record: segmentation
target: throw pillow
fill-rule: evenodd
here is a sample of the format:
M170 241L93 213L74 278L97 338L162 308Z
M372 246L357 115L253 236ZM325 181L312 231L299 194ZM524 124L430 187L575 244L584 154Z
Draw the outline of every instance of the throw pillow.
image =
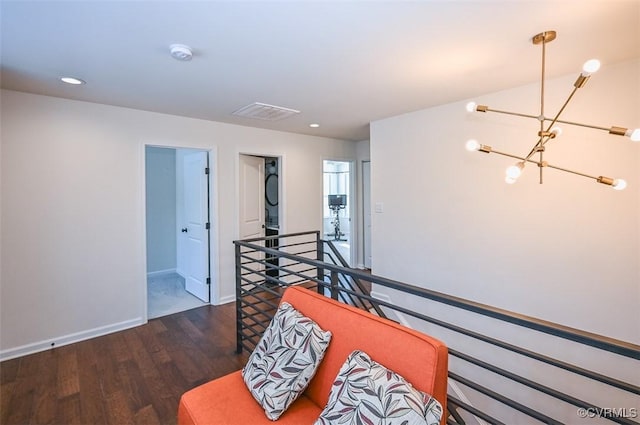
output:
M315 373L331 338L331 332L322 330L314 321L298 312L288 303L282 302L271 322L249 358L242 372L243 379L253 396L263 408L267 417L272 420L277 420L304 390Z
M327 405L313 425L345 424L418 425L439 425L442 414L442 408L439 402L429 395L417 390L401 376L373 360L364 352L358 350L351 353L341 368L332 386Z

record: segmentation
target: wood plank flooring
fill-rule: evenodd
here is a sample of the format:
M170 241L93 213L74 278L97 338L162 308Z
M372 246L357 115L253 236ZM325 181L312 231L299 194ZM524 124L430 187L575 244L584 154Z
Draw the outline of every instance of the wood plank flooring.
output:
M186 391L205 382L244 367L248 354L235 354L235 302L221 306L206 306L149 321L147 325L0 363L0 425L42 424L78 424L82 425L105 424L115 425L134 424L148 425L161 424L175 424L179 397Z

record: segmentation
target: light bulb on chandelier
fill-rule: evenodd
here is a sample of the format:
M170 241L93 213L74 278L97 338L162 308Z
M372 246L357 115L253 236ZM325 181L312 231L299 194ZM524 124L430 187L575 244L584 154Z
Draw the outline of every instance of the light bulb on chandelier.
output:
M601 64L599 60L595 59L592 59L585 62L582 69L582 75L586 77L596 72L600 69Z
M614 179L614 183L612 184L612 188L616 190L624 190L627 186L627 182L623 179Z
M519 162L514 165L509 166L506 170L506 177L510 179L517 180L521 175L523 171L524 167L524 162Z
M469 139L471 140L468 140L465 146L468 151L475 151L479 150L480 146L480 145L478 141L474 139Z
M630 138L632 141L636 142L640 142L640 128L637 128L633 130L628 130L625 132L625 136Z

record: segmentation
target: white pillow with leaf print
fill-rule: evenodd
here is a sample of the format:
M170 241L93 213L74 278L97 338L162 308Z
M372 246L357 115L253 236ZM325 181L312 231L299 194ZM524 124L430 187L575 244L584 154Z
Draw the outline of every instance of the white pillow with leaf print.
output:
M277 420L304 390L315 373L319 364L323 357L331 337L331 332L322 330L314 321L298 312L288 303L282 302L271 322L250 357L242 372L243 378L252 395L264 409L267 417L272 420Z
M327 405L313 425L357 424L414 425L439 425L442 414L442 408L439 402L429 395L416 389L401 376L373 360L365 353L359 350L351 353L341 368L332 386Z

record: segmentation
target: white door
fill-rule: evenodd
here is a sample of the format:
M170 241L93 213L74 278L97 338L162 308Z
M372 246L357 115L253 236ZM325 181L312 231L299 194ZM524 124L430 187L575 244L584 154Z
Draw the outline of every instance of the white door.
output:
M239 239L260 238L265 236L265 158L246 155L240 155L239 168ZM265 268L264 263L264 251L254 251L244 253L254 261L245 261L244 266L256 272L243 274L244 283L250 281L257 285L264 283L263 273Z
M185 223L181 229L181 233L185 239L185 287L187 291L204 301L209 302L210 291L209 286L210 277L209 270L209 223L208 200L208 152L203 152L186 153L183 158L184 172L184 211Z
M265 158L246 155L240 155L240 161L239 180L240 188L239 221L239 238L242 239L264 237L265 233Z
M363 183L363 228L364 232L363 241L364 248L363 257L365 267L371 269L371 198L370 193L371 189L370 174L370 161L365 161L362 163Z

